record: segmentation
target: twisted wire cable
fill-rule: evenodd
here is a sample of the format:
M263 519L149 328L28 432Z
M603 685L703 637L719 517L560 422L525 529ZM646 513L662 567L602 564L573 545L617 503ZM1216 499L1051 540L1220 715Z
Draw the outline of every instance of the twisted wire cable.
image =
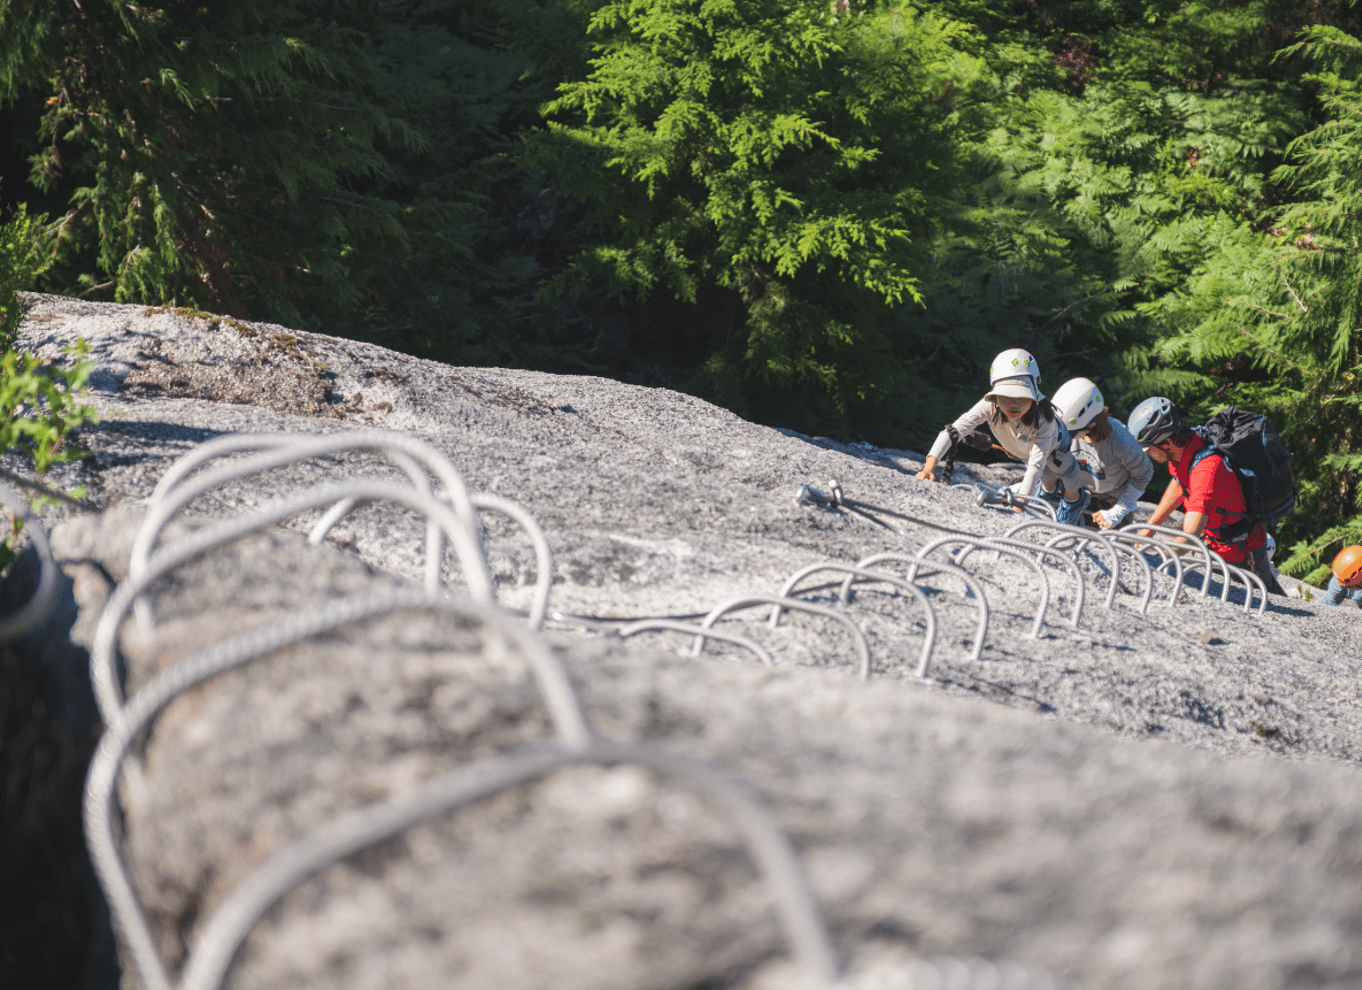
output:
M636 620L616 630L620 638L628 638L639 633L651 631L677 631L704 638L711 638L731 643L745 648L756 654L766 668L770 669L774 667L774 659L767 649L756 641L744 636L724 630L706 629L690 622L663 618Z
M197 531L157 551L134 578L132 574L116 588L99 619L91 649L90 666L95 695L105 722L110 721L122 705L122 690L117 678L116 659L119 628L133 604L160 576L222 544L277 523L295 514L334 503L347 496L396 502L424 514L439 525L454 548L470 585L470 595L477 604L494 604L484 562L475 540L448 504L400 483L353 479L343 483L320 487L271 503L255 514L230 518ZM480 574L484 581L475 583L472 578Z
M980 658L988 628L990 612L989 604L982 585L964 568L945 562L933 562L933 570L923 577L929 577L936 573L949 574L960 578L969 592L973 594L978 607L978 620L975 639L970 659L977 662ZM876 564L888 561L910 564L910 572L906 580L916 582L921 559L907 553L890 551L873 554L858 561L857 567L869 568ZM843 604L847 604L854 575L848 574L842 582L839 599Z
M167 469L149 499L147 513L133 549L130 573L144 565L163 529L179 510L197 497L222 485L304 460L342 453L363 451L383 454L397 461L418 487L429 485L423 471L413 468L413 462L423 466L443 484L448 500L466 528L478 538L479 523L462 477L455 467L436 447L409 435L379 431L364 431L356 433L326 435L232 434L216 438L189 451ZM442 553L438 528L428 522L426 574L432 588L438 586ZM253 457L236 460L190 477L194 471L216 457L250 451L264 451ZM139 620L150 622L150 614L139 607ZM470 575L465 579L474 586L480 578Z
M924 679L937 638L937 621L935 611L924 592L911 582L885 572L837 562L826 562L806 566L792 575L777 594L781 598L792 598L795 587L804 578L823 571L844 572L851 581L858 578L866 582L881 582L890 584L911 594L923 608L926 618L925 636L918 667L918 676ZM784 606L777 603L772 609L769 621L770 628L776 628ZM847 600L842 599L844 606Z
M427 819L570 765L640 765L699 787L723 803L739 827L774 896L774 900L791 951L803 976L814 985L831 988L841 975L841 965L811 887L790 841L764 804L746 786L710 766L637 742L624 744L597 738L584 748L538 747L518 750L448 774L404 796L356 811L280 851L232 893L207 925L187 963L181 990L217 990L240 944L265 911L301 880L354 852L402 832Z
M871 669L871 656L868 642L859 626L846 614L836 609L796 599L764 594L757 594L734 599L716 606L707 614L701 624L702 629L708 630L724 615L729 612L748 608L758 605L776 605L837 620L851 631L855 640L860 660L859 679L863 681L868 680ZM704 644L704 637L697 635L692 651L692 656L699 656Z
M59 589L58 576L59 572L45 528L29 511L23 497L7 485L0 484L0 501L22 526L22 532L30 535L39 559L40 571L38 585L28 600L18 609L0 619L0 643L11 642L41 626L54 611Z
M1100 533L1095 533L1085 530L1075 531L1075 527L1036 521L1026 520L1011 527L1003 533L1003 538L1016 538L1016 534L1029 528L1042 529L1059 534L1044 544L1048 548L1067 551L1075 557L1090 543L1095 543L1101 546L1110 554L1112 565L1107 573L1110 579L1107 595L1104 606L1108 610L1112 610L1116 592L1120 584L1120 569L1119 558L1113 545L1105 540ZM1066 540L1071 545L1060 545Z
M1021 560L1034 569L1040 591L1039 602L1028 638L1037 639L1044 621L1050 598L1049 582L1040 563L1019 549L1000 544L989 543L981 538L960 535L943 537L929 543L918 552L917 560L925 562L928 555L939 548L955 544L961 544L962 548L970 546L981 549L990 549L1002 555L1007 555ZM961 562L957 559L953 562L959 567ZM909 580L914 576L910 571Z
M107 897L113 919L148 990L169 990L170 981L156 947L153 935L118 848L113 826L113 801L120 767L135 739L168 704L184 692L227 671L336 628L401 609L433 609L476 618L517 645L526 656L551 715L560 746L566 751L585 751L592 739L588 723L561 662L538 638L498 610L480 604L434 596L420 589L402 588L397 590L368 592L331 601L202 649L155 676L122 707L111 714L88 771L84 803L86 838L95 870ZM119 604L124 614L133 593L126 593ZM162 563L162 554L153 557L149 573Z

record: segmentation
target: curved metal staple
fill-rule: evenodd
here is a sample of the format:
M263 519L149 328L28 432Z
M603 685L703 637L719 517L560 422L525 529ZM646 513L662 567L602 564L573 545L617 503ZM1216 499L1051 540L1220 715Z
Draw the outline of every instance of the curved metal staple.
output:
M1166 605L1170 607L1174 606L1182 590L1183 574L1182 555L1172 551L1167 544L1145 537L1139 537L1132 531L1125 529L1114 529L1106 531L1108 538L1120 543L1129 544L1132 550L1143 559L1142 548L1148 547L1161 556L1162 562L1151 570L1151 587L1153 574L1163 573L1164 568L1171 563L1174 569L1172 590Z
M1048 580L1040 563L1019 550L1000 545L987 543L983 539L969 536L955 535L939 538L929 543L918 552L917 559L925 561L927 554L940 547L953 543L980 548L992 549L999 553L1013 556L1025 562L1035 570L1041 589L1039 603L1028 638L1037 639L1039 635L1049 603L1050 593Z
M1243 608L1245 614L1252 612L1252 599L1255 589L1261 593L1259 616L1264 613L1267 599L1266 583L1252 571L1231 564L1221 558L1221 566L1226 578L1222 583L1221 602L1227 602L1232 576L1237 576L1244 587L1245 597ZM1201 561L1190 561L1189 566L1201 568Z
M184 692L220 674L327 631L393 611L412 608L435 609L475 617L515 643L526 655L548 708L561 746L571 752L587 751L591 743L591 731L562 664L541 640L494 607L436 596L419 589L400 588L337 599L198 651L155 676L120 709L110 715L88 771L84 802L86 842L115 921L148 990L169 990L170 983L150 928L119 851L113 829L113 800L120 766L136 738L169 703ZM165 561L165 549L152 558L148 573L155 573ZM119 610L125 615L135 591L123 595Z
M23 531L31 537L40 562L40 573L37 587L27 602L14 612L0 619L0 643L10 642L38 628L52 614L59 591L58 575L59 571L45 529L37 519L31 516L22 496L7 485L0 483L0 502L23 525Z
M871 658L868 641L860 628L850 617L835 609L796 599L760 594L735 599L717 606L706 615L701 624L703 629L709 630L718 619L728 612L763 604L777 605L834 619L849 627L855 639L860 657L859 680L868 680L871 666ZM705 636L697 635L691 656L698 656L703 648Z
M553 578L553 556L546 535L535 517L524 507L512 500L496 494L475 492L470 495L470 500L476 509L497 511L517 522L529 538L536 555L536 578L535 599L528 617L528 625L536 631L541 630L547 613ZM345 503L337 503L314 527L308 539L313 543L320 543L331 527L357 506L360 500L351 498ZM427 586L429 590L438 590L440 579L438 568L432 589L428 567Z
M1078 629L1082 606L1085 600L1086 585L1083 579L1082 572L1073 556L1065 551L1024 541L1007 539L1006 537L989 537L984 540L985 546L1004 545L1055 557L1067 563L1072 569L1076 585L1076 595L1070 622L1072 628ZM973 551L974 547L963 548L956 560L961 562Z
M536 555L536 586L534 603L529 613L528 623L532 629L541 630L547 613L553 578L553 557L547 538L538 522L530 512L518 503L497 494L473 492L469 498L476 509L497 511L517 522L530 540ZM315 524L309 535L309 541L314 544L320 544L329 531L363 501L353 497L337 503ZM428 546L426 584L427 590L436 591L440 585L438 542L433 557ZM430 495L429 481L422 475L418 490ZM433 559L436 564L433 575L430 564Z
M918 667L918 675L921 679L926 677L937 634L937 622L935 612L924 592L914 584L888 573L836 562L826 562L806 566L790 577L779 592L779 598L791 598L795 586L806 577L824 570L846 572L848 580L860 579L888 583L913 595L926 612L926 630ZM777 627L783 606L778 604L773 607L769 622L771 628Z
M535 517L522 505L502 496L490 493L472 493L471 500L476 509L497 511L519 524L530 540L536 555L536 584L534 601L528 617L529 627L537 631L542 630L548 608L554 572L552 551L545 533Z
M264 913L296 884L346 856L402 832L430 818L573 764L631 764L680 778L707 791L724 804L736 820L753 855L771 888L788 944L809 986L833 987L841 974L841 964L807 877L792 846L767 807L747 787L712 768L653 747L595 739L587 750L524 749L454 771L401 797L360 810L283 849L233 891L210 920L186 964L180 990L218 990L239 947Z
M1220 557L1221 584L1222 588L1219 598L1220 602L1228 602L1228 595L1232 582L1228 568L1228 564ZM1200 571L1204 569L1204 561L1199 559L1188 561L1184 568L1189 572ZM1243 582L1247 593L1249 586L1246 579Z
M1147 615L1148 608L1152 597L1154 581L1152 571L1146 558L1129 543L1118 538L1119 534L1111 530L1103 531L1102 536L1114 550L1124 554L1140 566L1143 570L1145 589L1140 611L1141 615Z
M148 508L163 500L179 481L208 460L231 453L280 449L296 451L291 463L308 458L296 455L299 445L308 443L295 435L257 434L240 434L220 437L201 445L179 459L163 475L148 501ZM348 437L352 442L358 437L360 445L351 449L368 449L383 453L406 474L420 492L433 494L428 476L418 460L386 442L390 435L365 431ZM430 590L438 589L440 582L441 544L438 527L427 523L426 583ZM348 497L324 513L309 535L310 542L319 543L334 525L357 506L360 500ZM442 453L432 447L426 459L433 463L443 459L440 475L458 472ZM139 602L139 621L148 622L151 615L143 613L143 603ZM379 438L376 444L367 443L373 437ZM155 536L149 545L154 546Z
M1113 545L1105 541L1100 534L1083 531L1075 532L1075 527L1040 521L1026 520L1011 527L1003 533L1004 538L1014 538L1015 533L1028 528L1039 528L1059 533L1045 545L1060 551L1069 549L1058 545L1062 539L1068 539L1077 544L1070 552L1076 557L1088 542L1096 542L1103 546L1111 555L1112 565L1108 592L1105 602L1105 609L1112 610L1116 591L1120 583L1120 573L1119 558Z
M479 523L461 475L444 454L428 443L406 435L367 430L358 433L311 436L303 439L293 435L243 434L221 436L196 447L169 467L149 499L147 513L133 548L129 573L144 565L164 527L179 510L199 495L226 483L303 460L350 451L369 451L389 455L404 455L422 465L444 485L448 502L476 539ZM435 574L433 587L438 586L442 555L438 530L427 523L427 581ZM188 475L209 460L226 454L252 450L267 452L252 458L231 462L190 479ZM484 577L491 587L484 561L480 576L465 575L471 587ZM139 621L150 622L150 610L139 605ZM412 481L419 486L427 484L418 471ZM410 462L398 461L399 466L410 472Z
M433 593L440 588L442 581L442 540L439 529L433 522L427 521L427 544L425 564L425 587ZM315 545L320 545L332 528L362 503L358 498L347 498L333 505L314 525L308 536L309 542ZM434 494L429 478L418 462L405 453L393 450L384 450L389 459L406 473L416 489L424 494Z
M330 504L349 494L372 500L391 500L426 515L440 525L457 553L466 575L473 573L472 562L483 563L481 552L467 528L462 525L450 506L432 496L420 494L411 486L390 482L352 480L343 484L312 489L268 505L255 515L233 517L196 532L155 552L136 576L131 575L119 585L102 612L91 647L90 668L94 692L104 720L108 722L122 705L122 693L116 675L118 629L135 601L163 574L221 544L274 524L300 512ZM472 599L479 604L493 605L490 585L470 589Z
M978 603L979 618L974 645L970 659L976 662L980 659L988 627L990 612L988 601L981 584L964 568L945 562L934 562L932 566L936 569L933 573L949 573L961 578L969 591L973 593ZM921 561L917 557L902 552L890 551L870 555L857 562L857 567L869 567L880 562L891 560L910 564L907 580L915 581ZM845 605L849 599L850 590L854 575L849 574L844 580L839 595L840 601Z
M770 653L758 642L738 634L712 629L703 630L694 624L678 620L662 619L645 619L630 623L618 629L618 635L622 638L627 638L641 632L650 631L677 631L699 636L703 638L713 638L744 647L757 655L766 668L774 668L774 661Z
M1246 614L1251 611L1251 593L1249 589L1249 581L1255 582L1260 595L1260 600L1257 612L1259 617L1265 614L1266 607L1268 600L1268 593L1264 580L1253 571L1245 568L1240 568L1233 565L1227 565L1233 570L1239 573L1245 581L1246 594L1244 608Z
M1176 549L1176 542L1181 541L1189 544L1200 552L1207 568L1200 593L1205 598L1208 594L1211 577L1212 557L1220 558L1211 552L1204 541L1199 537L1174 528L1161 525L1145 523L1126 523L1120 528L1129 531L1149 530L1154 533L1175 537L1176 540L1155 541Z
M1231 582L1228 563L1218 553L1211 553L1211 562L1212 574L1214 568L1218 566L1221 572L1222 584L1222 589L1220 597L1221 601L1227 601L1229 587ZM1189 561L1189 565L1194 569L1199 569L1202 565L1202 561Z

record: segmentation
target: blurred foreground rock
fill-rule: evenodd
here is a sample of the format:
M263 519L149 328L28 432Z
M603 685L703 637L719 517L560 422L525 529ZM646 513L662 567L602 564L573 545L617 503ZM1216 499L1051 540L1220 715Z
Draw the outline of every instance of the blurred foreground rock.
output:
M913 479L915 454L835 445L755 426L689 397L593 379L441 366L318 335L40 297L20 343L48 354L80 335L91 343L103 371L95 397L105 419L83 437L95 456L69 471L114 510L64 518L53 533L82 609L73 636L86 644L111 579L121 579L142 503L167 465L198 442L228 432L326 432L383 427L422 437L447 453L475 488L519 500L544 524L556 556L553 609L589 620L551 622L547 637L565 659L595 729L618 740L644 738L722 767L754 786L792 837L846 958L958 956L1016 960L1096 988L1362 987L1362 813L1357 614L1276 598L1263 618L1195 595L1169 608L1167 579L1146 617L1129 594L1104 610L1106 580L1093 558L1083 564L1089 595L1075 631L1073 579L1048 567L1054 598L1042 637L1025 638L1038 596L1030 570L1006 559L978 568L994 613L982 661L967 659L976 613L954 584L928 581L941 626L929 684L913 677L925 629L917 606L884 586L860 589L849 607L872 647L873 678L859 684L851 638L834 622L795 615L768 631L753 611L724 624L767 643L777 667L716 643L692 660L683 635L608 636L611 619L702 614L718 602L754 592L774 593L801 566L919 548L949 530L998 535L1018 517ZM642 770L565 770L419 828L327 870L289 895L255 930L228 983L231 987L767 988L789 984L786 950L763 886L730 820L703 795ZM121 788L132 874L174 963L223 897L275 850L351 808L410 790L439 773L548 736L548 721L521 656L477 625L403 613L305 643L218 679L176 701L156 724ZM246 539L182 568L156 588L157 632L127 627L128 691L199 646L332 597L420 576L422 523L393 507L369 506L348 519L322 547L301 538L311 520ZM394 474L381 458L346 454L229 485L191 505L190 522L247 511L296 488L345 477ZM529 608L535 560L517 529L489 514L487 548L504 606ZM900 534L844 510L795 505L794 487L837 479L848 496L912 519L883 516ZM266 363L294 385L253 402L253 378ZM830 605L832 587L804 596Z

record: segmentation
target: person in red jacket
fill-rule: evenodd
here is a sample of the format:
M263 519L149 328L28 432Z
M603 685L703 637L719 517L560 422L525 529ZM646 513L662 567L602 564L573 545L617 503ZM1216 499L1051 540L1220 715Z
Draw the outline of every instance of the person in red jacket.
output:
M1230 535L1236 524L1245 518L1247 506L1239 480L1218 452L1202 453L1208 442L1184 422L1175 404L1161 396L1143 401L1131 414L1128 427L1153 461L1168 463L1176 488L1171 487L1148 522L1160 525L1180 504L1184 511L1183 532L1200 537L1210 549L1226 561L1257 573L1270 593L1283 594L1267 552L1267 537L1262 523L1256 523L1244 534Z

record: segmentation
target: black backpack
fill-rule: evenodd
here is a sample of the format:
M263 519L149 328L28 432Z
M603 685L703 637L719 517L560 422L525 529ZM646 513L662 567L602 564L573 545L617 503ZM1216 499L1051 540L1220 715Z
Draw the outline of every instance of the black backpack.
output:
M1272 529L1281 517L1294 507L1297 496L1291 468L1291 452L1286 449L1275 429L1260 415L1235 407L1228 407L1209 419L1198 431L1208 443L1196 456L1191 466L1213 453L1219 453L1240 482L1248 513L1238 520L1228 521L1219 528L1221 539L1231 543L1243 539L1258 522Z

